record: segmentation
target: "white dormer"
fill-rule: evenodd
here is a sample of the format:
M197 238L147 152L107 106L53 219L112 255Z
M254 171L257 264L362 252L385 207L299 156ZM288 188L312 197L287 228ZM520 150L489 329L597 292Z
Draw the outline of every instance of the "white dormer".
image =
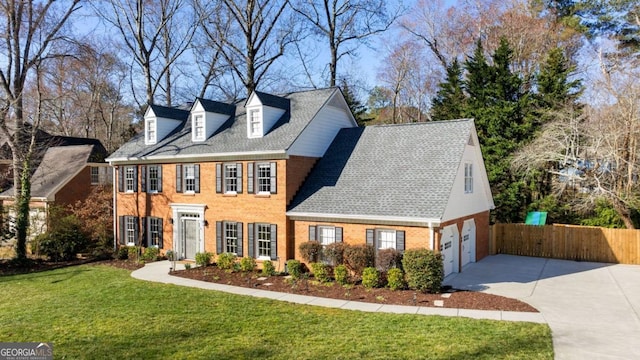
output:
M229 118L235 114L235 106L228 104L202 99L197 99L191 110L192 140L194 142L199 142L204 141L215 133Z
M147 109L144 116L145 128L145 145L154 145L163 139L183 122L188 114L186 111L177 109L154 105L150 105Z
M289 100L287 99L268 94L258 92L254 91L249 98L245 105L247 116L247 138L261 138L269 131L288 109L289 105Z

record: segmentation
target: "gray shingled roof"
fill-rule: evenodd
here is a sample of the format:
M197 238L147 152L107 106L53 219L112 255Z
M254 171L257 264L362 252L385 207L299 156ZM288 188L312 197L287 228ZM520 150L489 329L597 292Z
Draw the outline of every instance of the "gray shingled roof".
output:
M288 110L290 105L288 99L279 96L275 96L270 94L257 91L255 91L255 94L263 105L269 106L285 110Z
M203 142L197 143L192 142L191 133L191 123L189 118L171 134L154 145L145 145L144 134L139 134L121 147L110 156L108 160L115 161L123 159L133 159L147 157L197 156L201 155L246 152L284 151L290 147L311 120L338 88L327 88L293 93L282 96L290 102L290 111L285 113L282 117L264 137L251 139L247 137L246 111L243 100L235 103L236 108L235 117L226 122L216 133Z
M430 219L442 219L462 156L473 127L473 121L465 119L400 125L372 126L361 128L342 129L325 154L319 161L290 205L288 215L307 214L382 217L396 217Z
M43 159L31 178L31 198L46 198L53 195L54 191L69 181L81 170L87 165L93 150L94 145L74 145L70 146L49 147L45 153ZM14 196L14 189L13 187L0 194L0 196Z
M173 108L152 104L154 105L149 105L152 110L156 116L162 118L179 120L184 121L189 115L189 111L182 109L177 108Z
M231 116L235 114L235 105L202 98L196 98L200 103L206 112L209 112L221 114L225 114Z

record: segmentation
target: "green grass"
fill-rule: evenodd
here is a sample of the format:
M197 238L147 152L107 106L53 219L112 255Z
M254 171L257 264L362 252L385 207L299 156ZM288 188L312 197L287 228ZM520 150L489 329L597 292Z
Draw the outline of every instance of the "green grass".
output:
M547 325L430 316L366 313L300 305L177 286L145 282L133 279L128 271L102 266L78 266L32 274L0 277L0 342L53 342L55 358L126 359L166 358L179 359L489 359L553 359L553 353L550 331Z

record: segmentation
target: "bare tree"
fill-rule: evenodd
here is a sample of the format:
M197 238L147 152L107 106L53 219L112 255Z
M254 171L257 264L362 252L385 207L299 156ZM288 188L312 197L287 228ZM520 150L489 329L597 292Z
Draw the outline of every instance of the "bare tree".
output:
M96 7L96 12L119 32L125 48L130 54L142 73L145 86L145 104L154 104L156 93L160 88L164 91L165 103L170 107L172 102L172 91L174 87L174 66L189 47L198 22L192 17L195 13L186 0L162 0L156 1L138 0L134 1L124 0L104 0L107 4L107 9Z
M39 67L45 60L61 55L50 52L52 44L65 39L61 30L73 12L77 10L80 0L58 1L52 0L42 1L4 0L0 2L3 18L0 29L2 40L0 44L0 85L2 92L0 111L0 133L6 140L12 152L13 183L15 191L16 221L16 234L17 238L16 257L23 260L26 256L26 242L29 217L30 183L29 183L32 155L34 151L39 115L39 106L35 114L25 114L24 96L30 73ZM34 123L28 124L29 115Z
M358 0L354 1L344 0L296 0L293 7L298 14L309 23L317 34L325 39L330 51L329 74L329 86L336 86L338 63L344 56L351 56L360 44L371 36L388 30L400 14L401 9L396 9L391 15L387 11L386 0Z

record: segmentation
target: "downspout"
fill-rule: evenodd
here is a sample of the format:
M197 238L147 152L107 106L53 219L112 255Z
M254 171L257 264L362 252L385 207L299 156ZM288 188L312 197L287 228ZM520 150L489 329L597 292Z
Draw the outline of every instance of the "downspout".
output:
M117 191L117 184L116 180L117 180L116 174L117 168L116 166L113 166L112 176L113 206L113 225L114 245L113 243L114 248L114 252L117 251L117 197L116 199Z
M430 240L430 249L433 251L435 251L435 233L432 221L428 223L429 228Z

